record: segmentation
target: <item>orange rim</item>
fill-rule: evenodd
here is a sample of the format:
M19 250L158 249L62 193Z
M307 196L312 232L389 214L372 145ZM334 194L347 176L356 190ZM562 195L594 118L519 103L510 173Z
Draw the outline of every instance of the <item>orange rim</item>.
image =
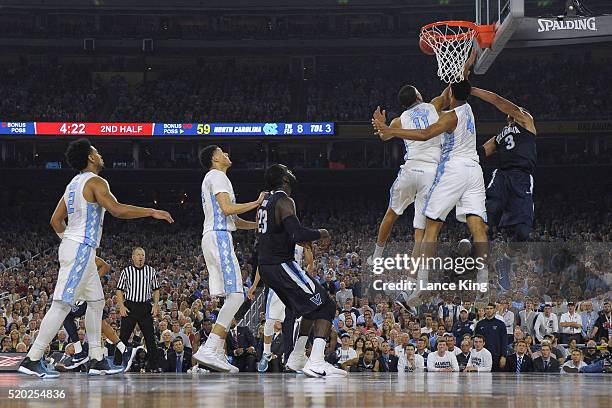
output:
M479 30L479 26L473 22L456 20L452 20L448 21L442 21L431 23L422 27L421 30L421 37L431 29L435 27L446 25L446 26L450 26L463 27L471 30L464 33L455 34L451 35L439 35L439 37L444 39L448 41L455 41L468 39L473 37L478 34Z

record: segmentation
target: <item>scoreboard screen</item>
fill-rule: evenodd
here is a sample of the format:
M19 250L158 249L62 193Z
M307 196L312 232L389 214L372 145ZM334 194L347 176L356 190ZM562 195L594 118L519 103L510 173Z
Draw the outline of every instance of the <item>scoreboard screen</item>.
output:
M333 122L301 123L149 123L102 123L80 122L1 122L0 129L0 135L23 136L43 135L58 136L107 136L130 137L162 137L166 136L175 137L223 136L294 136L333 135L335 130Z

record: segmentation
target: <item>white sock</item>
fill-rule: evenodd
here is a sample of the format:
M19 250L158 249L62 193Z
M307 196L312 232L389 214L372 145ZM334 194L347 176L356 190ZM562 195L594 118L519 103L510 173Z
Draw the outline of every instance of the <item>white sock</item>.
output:
M379 246L377 243L375 246L375 250L373 256L374 259L382 257L385 246Z
M264 354L271 354L271 344L265 343L264 341L263 350Z
M418 271L417 276L417 280L423 281L424 286L425 285L430 282L428 282L429 274L429 270L424 268L420 268ZM417 286L417 288L419 287L421 286Z
M477 275L477 282L481 284L483 283L487 283L487 287L488 285L488 267L486 266L485 265L482 269L478 270ZM487 288L488 291L488 287Z
M222 339L216 334L211 332L203 347L206 349L215 350L219 349L217 348L222 348L222 344L223 339Z
M303 354L305 351L306 344L308 339L308 336L299 336L295 344L294 349L295 352Z
M32 361L37 361L41 359L44 354L45 350L55 336L62 325L65 318L71 309L67 303L54 300L50 308L45 315L40 326L39 332L30 350L27 355Z
M82 352L82 346L80 342L81 341L76 341L78 342L73 343L75 351L75 354L78 354Z
M117 349L122 353L124 353L125 352L127 348L124 343L120 341L116 346Z
M90 358L101 362L103 358L103 353L101 345L101 324L104 305L104 301L100 300L101 301L88 301L87 310L85 314L85 322L87 337L89 344L89 354Z
M322 338L318 337L314 339L313 345L310 356L310 360L315 363L319 363L324 361L324 353L326 345L326 341Z

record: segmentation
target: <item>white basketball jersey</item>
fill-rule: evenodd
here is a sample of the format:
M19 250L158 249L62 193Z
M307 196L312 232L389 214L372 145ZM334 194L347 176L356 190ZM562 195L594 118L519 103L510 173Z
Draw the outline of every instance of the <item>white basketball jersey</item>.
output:
M223 192L228 193L232 204L236 202L232 184L224 172L214 169L207 172L202 183L201 192L201 196L204 215L203 234L209 231L236 231L234 220L234 216L225 216L222 211L217 200L216 195Z
M437 136L427 141L413 141L404 139L405 151L404 160L417 160L426 162L439 163L441 152L441 136ZM421 103L403 112L400 117L401 123L403 129L424 129L437 122L439 117L435 107L429 103Z
M102 229L105 210L100 204L88 202L83 196L83 190L85 185L89 180L97 175L91 172L77 174L68 185L63 196L67 209L68 217L68 221L66 229L64 233L64 238L95 248L99 246L102 234Z
M445 161L454 158L459 158L470 159L479 162L476 146L476 132L474 116L470 105L466 103L454 109L458 121L455 130L451 133L444 133L442 145L442 157L441 161Z

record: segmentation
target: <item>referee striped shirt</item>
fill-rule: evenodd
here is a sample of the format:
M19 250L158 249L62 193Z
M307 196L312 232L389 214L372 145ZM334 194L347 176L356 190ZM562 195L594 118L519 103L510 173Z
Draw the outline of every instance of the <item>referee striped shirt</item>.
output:
M140 268L130 265L122 270L120 276L117 286L118 289L124 292L124 299L134 302L149 302L152 298L152 292L160 288L157 271L153 268L147 265Z

